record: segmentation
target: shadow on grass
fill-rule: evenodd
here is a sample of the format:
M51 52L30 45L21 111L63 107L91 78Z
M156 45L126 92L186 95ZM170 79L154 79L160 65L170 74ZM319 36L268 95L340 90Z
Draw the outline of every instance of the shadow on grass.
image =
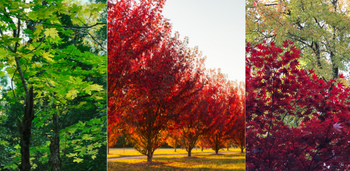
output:
M148 164L144 159L124 160L122 161L108 162L108 171L119 170L176 170L180 171L191 170L221 170L226 171L230 170L230 171L234 170L236 171L240 170L244 170L245 161L245 157L244 153L240 153L236 154L216 155L217 154L209 155L198 155L194 157L176 157L172 156L166 157L154 157L152 164Z

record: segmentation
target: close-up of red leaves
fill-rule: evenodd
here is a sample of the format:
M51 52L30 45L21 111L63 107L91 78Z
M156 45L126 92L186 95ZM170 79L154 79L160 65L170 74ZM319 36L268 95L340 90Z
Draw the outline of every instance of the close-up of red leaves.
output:
M246 51L246 134L247 139L246 146L247 153L246 158L246 170L305 170L309 171L316 170L347 170L350 163L350 135L349 130L350 122L350 116L349 109L350 105L349 96L350 89L333 79L327 82L309 70L300 69L298 59L301 56L300 51L293 46L292 42L285 41L283 47L277 47L273 42L253 46L247 42Z

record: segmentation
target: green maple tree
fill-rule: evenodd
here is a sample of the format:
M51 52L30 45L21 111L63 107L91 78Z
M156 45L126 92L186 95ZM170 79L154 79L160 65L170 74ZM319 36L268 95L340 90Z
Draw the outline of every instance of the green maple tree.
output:
M83 162L83 157L87 155L95 160L99 148L105 144L105 134L101 133L106 130L105 105L105 92L106 59L103 42L99 41L96 36L101 28L107 24L98 20L105 7L104 3L81 4L77 2L44 0L23 1L19 0L15 1L6 0L0 3L0 58L1 76L7 74L11 79L11 88L3 91L4 97L0 100L9 107L4 111L6 118L3 117L1 121L7 122L16 121L15 126L18 130L16 137L0 137L1 145L11 145L14 150L11 152L13 160L4 168L17 168L25 171L36 168L39 163L49 163L51 170L62 170L62 158L67 157L78 163ZM75 111L83 110L87 115L98 116L91 119L80 121L70 122ZM31 138L36 140L31 142Z

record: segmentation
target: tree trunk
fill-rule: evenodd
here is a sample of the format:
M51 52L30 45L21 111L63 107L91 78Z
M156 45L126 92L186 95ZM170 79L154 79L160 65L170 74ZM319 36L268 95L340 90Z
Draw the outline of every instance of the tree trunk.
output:
M241 146L241 153L243 153L243 148Z
M33 102L33 88L32 86L28 93L26 93L26 98L25 112L23 118L22 123L18 120L17 119L17 123L19 130L20 135L21 157L21 163L18 168L22 171L30 171L31 167L30 162L30 143L31 131L31 127L32 121L34 117Z
M189 148L188 153L188 157L191 157L191 152L192 148Z
M218 154L219 149L217 147L215 150L216 155L217 154Z
M177 140L175 140L174 151L175 152L176 152L177 142Z
M147 162L150 163L152 162L153 153L151 148L150 150L149 148L147 156Z
M333 70L332 74L332 78L334 79L338 78L339 73L339 69L335 62L334 57L335 59L333 52L331 52L330 55L331 60L332 64L332 72Z
M316 58L317 67L320 67L318 68L323 69L322 65L321 64L321 54L319 44L316 42L312 42L311 46L313 51L314 51Z
M203 149L205 148L201 147L201 151L203 151Z
M227 151L229 151L229 147L227 147Z
M50 156L49 163L51 167L51 171L61 171L61 162L60 155L59 140L60 142L59 135L59 126L58 115L56 114L54 114L53 117L54 131L53 136L51 140L50 147Z

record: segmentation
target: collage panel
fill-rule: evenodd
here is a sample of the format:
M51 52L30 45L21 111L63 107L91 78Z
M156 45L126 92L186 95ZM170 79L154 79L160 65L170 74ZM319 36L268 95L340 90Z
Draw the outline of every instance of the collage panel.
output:
M7 171L45 171L49 170L54 171L67 170L86 171L91 170L102 171L106 170L107 105L106 97L107 89L107 60L106 41L107 37L106 2L99 0L93 2L89 1L54 0L1 0L0 5L0 154L0 171Z
M349 20L349 1L335 0L324 1L314 0L270 1L248 0L246 6L246 113L246 169L251 171L262 170L314 170L330 170L334 171L350 169L350 146L349 125L350 118L349 56Z
M108 133L108 170L245 170L245 80L244 73L245 69L244 40L244 0L239 3L228 0L219 2L208 0L193 0L189 1L179 0L155 0L151 1L141 0L107 1L108 21Z

